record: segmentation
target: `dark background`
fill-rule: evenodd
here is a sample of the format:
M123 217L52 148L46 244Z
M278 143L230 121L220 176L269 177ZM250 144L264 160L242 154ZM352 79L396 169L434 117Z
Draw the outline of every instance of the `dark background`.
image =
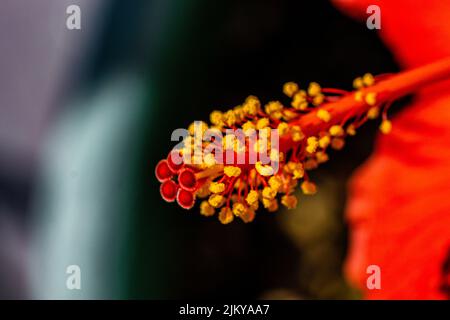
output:
M298 209L291 211L281 210L274 214L260 210L252 224L237 222L224 226L214 217L208 219L199 215L197 207L188 211L162 201L153 171L157 162L166 156L173 144L170 140L171 130L188 126L193 120L207 120L213 109L225 110L239 104L249 95L256 95L264 102L283 98L281 89L284 82L294 81L305 87L313 80L325 87L350 89L354 78L368 72L375 74L398 71L392 57L373 30L342 15L328 1L294 1L218 0L124 1L97 1L96 23L90 23L89 2L79 1L83 11L83 29L76 35L79 46L75 58L65 62L72 75L57 84L44 126L43 138L34 144L35 157L24 176L5 166L0 167L0 199L5 206L13 208L4 215L22 217L14 220L23 240L27 259L10 262L3 272L6 278L19 279L8 283L1 294L5 297L67 297L43 281L32 290L34 279L52 279L56 274L48 272L45 278L15 264L52 264L46 253L61 250L69 253L69 263L78 263L69 252L75 252L92 263L83 270L99 281L96 286L119 282L113 289L96 290L85 286L85 295L68 297L126 298L358 298L359 294L346 283L341 267L345 257L347 236L344 214L347 181L355 168L369 156L372 149L377 123L368 123L356 136L349 139L343 151L331 153L331 160L312 173L312 177L319 185L320 194L311 198L301 197ZM90 223L75 210L76 231L49 233L58 227L48 215L48 210L33 206L43 198L50 203L59 198L47 190L46 176L52 175L54 152L73 158L77 156L76 145L90 138L81 124L90 121L98 105L85 97L93 96L112 78L123 78L127 84L129 74L134 75L144 96L138 119L130 130L118 134L114 141L116 146L133 146L130 151L117 153L115 158L106 158L99 167L106 168L116 161L121 162L111 171L121 178L106 181L99 201L120 209L115 216L105 208L94 212L105 212L99 224L109 240L99 243L96 255L85 253L83 244L67 250L53 247L72 234L83 237L79 231L91 228ZM51 128L67 126L75 114L84 117L79 126L74 126L72 155L57 146L50 152L42 146L62 133ZM98 144L90 155L105 154L106 146ZM117 215L129 222L107 227ZM73 170L68 164L67 170L83 177L83 164ZM27 234L41 235L49 240L41 242ZM131 104L124 103L125 114L134 110ZM118 259L109 261L105 256L116 252ZM54 188L63 190L65 184L56 182ZM112 263L116 268L105 274ZM84 198L76 198L81 203L89 202Z

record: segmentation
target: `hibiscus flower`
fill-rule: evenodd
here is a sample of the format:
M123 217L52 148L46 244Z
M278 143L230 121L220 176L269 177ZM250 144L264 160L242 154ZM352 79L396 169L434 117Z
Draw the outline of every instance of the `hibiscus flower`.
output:
M350 247L345 269L348 278L363 290L365 297L369 299L449 299L450 244L450 81L442 81L416 92L412 103L392 120L392 130L389 136L379 136L372 156L355 174L350 184L350 194L348 200L347 217L350 227ZM436 0L398 1L333 0L338 7L355 18L364 19L368 17L366 10L369 5L376 4L381 10L381 25L380 36L391 50L401 66L407 68L420 66L450 56L450 2ZM381 271L381 288L369 290L366 284L368 275L366 271L369 265L378 265Z

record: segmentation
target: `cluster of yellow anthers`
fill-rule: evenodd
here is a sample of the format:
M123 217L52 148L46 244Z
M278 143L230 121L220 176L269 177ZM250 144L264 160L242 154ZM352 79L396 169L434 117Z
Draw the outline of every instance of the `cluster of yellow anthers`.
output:
M205 216L214 216L218 211L218 219L224 224L230 223L237 217L247 223L255 219L255 211L262 206L270 212L276 211L280 203L290 209L297 207L298 199L294 192L298 184L304 194L309 195L316 193L316 185L310 181L307 172L328 160L327 148L343 149L345 137L355 135L357 129L367 120L376 118L382 113L380 129L383 133L389 133L392 124L387 119L386 113L391 101L385 98L378 100L379 92L370 90L380 79L368 73L354 80L355 91L325 88L312 81L304 91L294 82L289 82L284 85L283 92L289 99L287 104L277 101L271 101L263 106L257 97L249 96L244 103L225 112L213 111L210 116L211 127L204 122L200 123L202 133L211 130L222 134L222 141L196 141L193 123L188 130L190 134L184 141L184 147L172 150L167 159L161 160L156 167L156 175L161 184L160 193L165 200L171 202L176 200L181 207L188 209L192 208L197 197L203 199L200 205L200 213ZM277 171L272 164L262 164L259 160L253 164L247 162L243 164L224 162L219 162L213 153L205 154L204 150L213 143L222 145L225 150L231 148L235 154L246 153L251 149L267 153L272 161L279 166ZM252 145L249 139L240 140L231 134L227 134L227 129L257 130L259 134ZM192 153L197 161L178 163L174 162L174 156L181 156ZM278 148L273 148L268 139L275 129L279 136ZM350 99L355 106L340 108L339 103ZM201 152L194 152L195 146L200 147Z

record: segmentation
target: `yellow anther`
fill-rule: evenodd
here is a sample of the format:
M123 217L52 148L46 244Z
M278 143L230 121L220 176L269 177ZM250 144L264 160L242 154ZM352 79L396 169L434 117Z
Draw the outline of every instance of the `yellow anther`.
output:
M265 187L262 192L262 194L263 198L270 199L274 199L276 197L277 193L278 192L270 187Z
M271 134L271 129L272 131L271 127L267 127L269 126L259 129L259 136L262 138L270 138Z
M297 180L300 179L304 177L304 170L303 168L299 168L294 170L293 169L292 175L293 179Z
M328 155L324 152L317 152L316 154L316 158L318 163L323 163L329 160L329 159Z
M283 117L283 119L287 120L291 120L299 116L298 115L296 112L295 112L289 109L284 109L282 113Z
M259 206L259 202L257 201L255 202L251 205L248 207L251 208L253 210L258 210Z
M219 221L223 224L227 224L232 222L234 218L234 217L233 213L231 209L227 207L225 207L221 209L219 213Z
M270 101L270 102L266 104L265 109L266 113L271 114L275 112L281 111L283 109L283 105L278 101Z
M270 200L268 199L263 199L263 204L266 209L270 212L274 212L278 210L278 201L275 199Z
M289 125L287 123L283 122L281 122L278 126L278 133L280 137L288 133L289 129Z
M264 165L259 161L255 163L255 168L257 171L261 176L269 176L273 175L274 171L274 169L269 165Z
M368 73L364 74L364 75L362 79L363 84L366 86L370 86L374 84L375 80L372 74Z
M233 209L232 210L235 216L239 216L243 214L244 213L246 209L244 205L242 203L238 202L233 205Z
M268 181L270 188L278 192L280 189L282 185L282 181L280 177L276 176L272 176Z
M284 195L281 199L281 203L289 209L293 209L297 207L298 202L297 198L293 195Z
M332 136L340 136L344 135L344 131L342 127L339 125L334 125L330 127L329 132Z
M374 106L377 102L376 98L377 94L374 92L370 92L366 94L365 98L365 102L369 105Z
M233 126L236 122L236 116L233 110L228 110L230 111L225 112L223 116L224 122L229 126Z
M222 123L223 113L220 111L216 111L218 110L214 111L210 114L210 121L213 125L217 125L218 126Z
M329 122L331 119L331 115L327 110L321 109L319 110L318 110L316 114L318 118L325 122Z
M224 201L224 197L221 195L217 194L213 194L209 197L208 202L212 207L217 208L223 205Z
M312 195L316 193L317 192L317 188L315 184L313 182L307 181L303 181L301 185L301 188L304 194L308 195Z
M224 183L212 182L209 187L209 190L213 193L217 194L218 193L222 193L225 189L225 185Z
M192 123L191 123L188 128L188 130L191 135L194 135L195 133L196 127L200 132L202 136L208 129L208 125L205 122L201 121L197 121Z
M251 190L248 194L245 200L251 206L258 202L258 198L259 196L257 191L253 190Z
M346 131L348 135L352 136L356 135L356 130L354 125L350 124L347 128Z
M323 102L325 98L326 97L322 94L319 94L314 97L312 102L314 106L318 106L323 103Z
M261 105L259 100L257 97L253 96L248 96L243 105L243 108L244 112L250 115L255 115L257 114L259 110Z
M239 167L233 166L225 166L224 169L224 174L229 177L238 177L241 173L241 169Z
M200 205L200 213L205 216L210 216L214 215L215 211L214 207L209 204L208 201L202 201Z
M276 149L271 149L270 154L270 160L274 162L279 162L280 160L280 154L278 150Z
M356 89L360 89L364 86L363 79L360 77L358 77L354 79L353 83L353 87Z
M300 126L295 125L290 128L291 137L294 142L296 142L302 140L304 137L304 135L300 127Z
M295 170L303 169L303 167L301 163L289 161L284 167L284 171L288 173L292 173Z
M256 128L259 130L265 128L270 125L269 124L270 122L268 118L262 118L257 121Z
M384 134L386 134L390 133L391 129L392 129L392 125L391 121L387 120L383 120L379 127L381 132Z
M294 82L288 82L284 84L283 89L283 93L289 97L293 97L293 96L299 89L298 85Z
M245 117L245 112L242 106L236 106L233 110L234 113L237 121L243 121Z
M308 137L307 142L306 151L309 153L314 153L317 149L319 142L318 144L318 139L316 137L312 136L313 137Z
M325 149L330 143L330 137L327 135L324 136L319 139L319 146L323 149Z
M336 150L340 150L344 147L345 143L344 139L335 137L337 138L333 138L331 142L331 147Z
M300 163L296 162L289 161L284 168L286 169L286 172L291 173L296 169L298 164Z
M355 101L362 102L363 100L363 93L360 91L356 91L354 95L354 97Z
M205 155L203 159L204 164L208 167L212 167L213 166L217 163L215 157L212 153L208 153L210 154Z
M188 126L188 130L189 134L193 136L195 132L195 124L194 122L192 123Z
M304 90L299 90L295 95L295 96L304 97L306 100L306 98L308 95L306 91Z
M308 90L308 95L312 96L316 96L316 95L320 94L321 90L321 88L319 84L315 82L311 82L309 85Z
M255 216L255 209L251 208L246 208L244 212L239 216L244 223L248 223L254 220Z
M255 125L250 121L245 122L242 126L242 129L245 133L248 130L255 129Z
M296 109L299 110L303 110L307 109L308 105L308 103L306 100L306 93L305 93L302 91L299 92L295 94L291 103L291 106Z
M379 115L379 108L377 107L372 107L368 110L367 115L367 117L370 119L376 119Z
M273 118L277 119L281 119L283 116L283 112L279 111L274 112L270 113L270 116Z

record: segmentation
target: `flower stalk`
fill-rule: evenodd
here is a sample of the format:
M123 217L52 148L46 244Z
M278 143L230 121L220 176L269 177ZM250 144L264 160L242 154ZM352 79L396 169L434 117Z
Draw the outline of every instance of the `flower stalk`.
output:
M182 208L191 209L197 199L204 199L200 204L200 213L205 216L214 216L218 210L218 219L226 225L237 217L246 222L252 221L261 203L267 211L278 211L279 202L289 209L296 208L298 200L294 193L298 184L305 195L315 194L318 188L309 178L308 171L327 161L329 148L338 150L344 147L346 137L355 135L359 127L369 120L381 117L380 131L387 135L393 126L388 119L388 111L393 101L438 81L450 78L450 57L430 64L396 74L375 76L367 74L354 80L354 92L332 88L322 88L314 81L303 91L295 82L287 82L282 90L289 100L287 104L277 101L270 101L263 108L258 98L250 95L244 103L225 112L213 111L210 116L211 126L203 122L191 125L181 147L173 149L167 158L158 163L155 173L161 184L160 193L167 202L177 201ZM213 136L212 139L198 139L196 128L200 130L201 135ZM250 161L252 152L259 152L255 162ZM231 163L227 158L227 149L233 156ZM229 131L241 129L244 136ZM271 161L263 162L262 153ZM244 162L235 161L241 156ZM248 132L257 134L252 136Z

